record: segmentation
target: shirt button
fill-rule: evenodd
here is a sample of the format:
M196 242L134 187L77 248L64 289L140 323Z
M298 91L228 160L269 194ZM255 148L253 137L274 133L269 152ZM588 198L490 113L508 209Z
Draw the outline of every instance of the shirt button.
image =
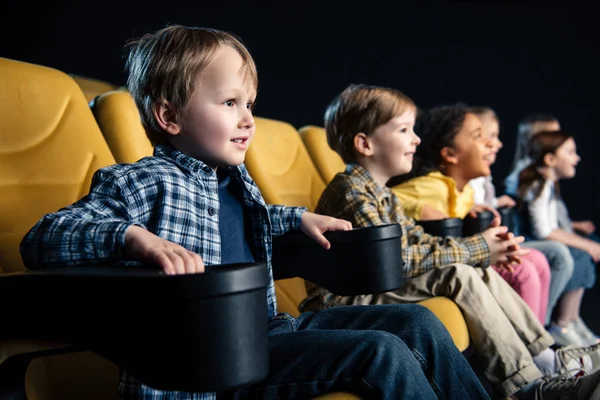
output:
M214 216L216 213L216 209L212 207L211 206L208 210L208 212L210 216Z

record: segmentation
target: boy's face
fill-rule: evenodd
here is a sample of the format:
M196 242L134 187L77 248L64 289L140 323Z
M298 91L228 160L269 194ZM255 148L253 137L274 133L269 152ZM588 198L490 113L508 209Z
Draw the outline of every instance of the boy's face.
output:
M416 117L415 110L409 110L398 116L392 119L385 124L380 126L369 136L373 149L372 161L378 168L383 173L389 178L398 175L406 174L411 171L415 151L420 142L420 138L414 133L415 117Z
M499 138L499 125L498 121L494 116L487 114L478 117L481 121L483 128L484 135L488 135L487 136L491 142L492 152L488 158L490 165L494 164L496 160L497 154L503 145Z
M171 143L181 151L215 168L219 166L237 166L244 162L246 151L255 132L255 125L251 109L257 93L251 78L242 73L242 57L230 46L223 46L216 51L212 61L200 75L187 107L182 114L180 121L181 132L171 138Z
M465 178L472 179L482 176L487 176L491 174L490 167L494 154L491 140L484 132L482 123L476 115L468 113L462 126L459 132L454 139L453 160L456 169L461 171L461 175Z

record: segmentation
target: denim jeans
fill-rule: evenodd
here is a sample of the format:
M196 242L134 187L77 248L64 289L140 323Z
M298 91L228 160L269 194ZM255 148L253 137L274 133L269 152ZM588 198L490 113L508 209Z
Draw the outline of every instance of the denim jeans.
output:
M270 322L270 374L264 381L252 387L232 393L231 397L238 399L309 399L328 392L341 391L351 392L363 398L392 399L485 399L489 398L467 361L455 346L448 332L439 320L425 307L418 305L375 305L371 306L341 306L317 312L306 312L296 319L282 313Z

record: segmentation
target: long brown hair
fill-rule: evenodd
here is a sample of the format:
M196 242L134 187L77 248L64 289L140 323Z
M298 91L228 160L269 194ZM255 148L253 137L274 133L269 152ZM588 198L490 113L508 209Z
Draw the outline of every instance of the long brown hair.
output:
M533 162L521 172L519 176L518 194L522 200L533 185L538 184L536 189L535 198L539 196L543 187L543 183L545 179L538 170L538 168L546 166L544 159L547 154L553 154L569 139L573 136L562 130L557 131L545 131L538 133L531 138L528 145L529 151L529 156ZM555 185L556 194L559 194L558 181Z

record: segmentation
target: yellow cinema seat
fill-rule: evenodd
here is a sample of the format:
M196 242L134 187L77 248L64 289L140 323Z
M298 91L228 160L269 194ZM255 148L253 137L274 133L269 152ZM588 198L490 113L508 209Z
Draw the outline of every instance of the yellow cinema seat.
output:
M321 127L311 125L300 128L299 132L303 142L317 170L324 182L329 183L337 173L344 171L345 165L341 157L328 145L325 129Z
M71 77L57 70L4 58L0 58L0 170L0 263L3 273L25 270L19 252L19 244L24 235L44 214L55 211L81 198L89 190L92 174L99 168L115 162L94 120L82 91ZM26 377L26 392L30 400L108 399L116 398L117 367L89 351L35 359L30 365ZM62 347L61 346L36 342L22 342L10 341L0 343L0 364L15 355Z
M68 74L73 78L80 88L88 102L92 101L96 97L106 92L115 90L119 87L114 84L101 80L93 78L83 76L75 74Z

